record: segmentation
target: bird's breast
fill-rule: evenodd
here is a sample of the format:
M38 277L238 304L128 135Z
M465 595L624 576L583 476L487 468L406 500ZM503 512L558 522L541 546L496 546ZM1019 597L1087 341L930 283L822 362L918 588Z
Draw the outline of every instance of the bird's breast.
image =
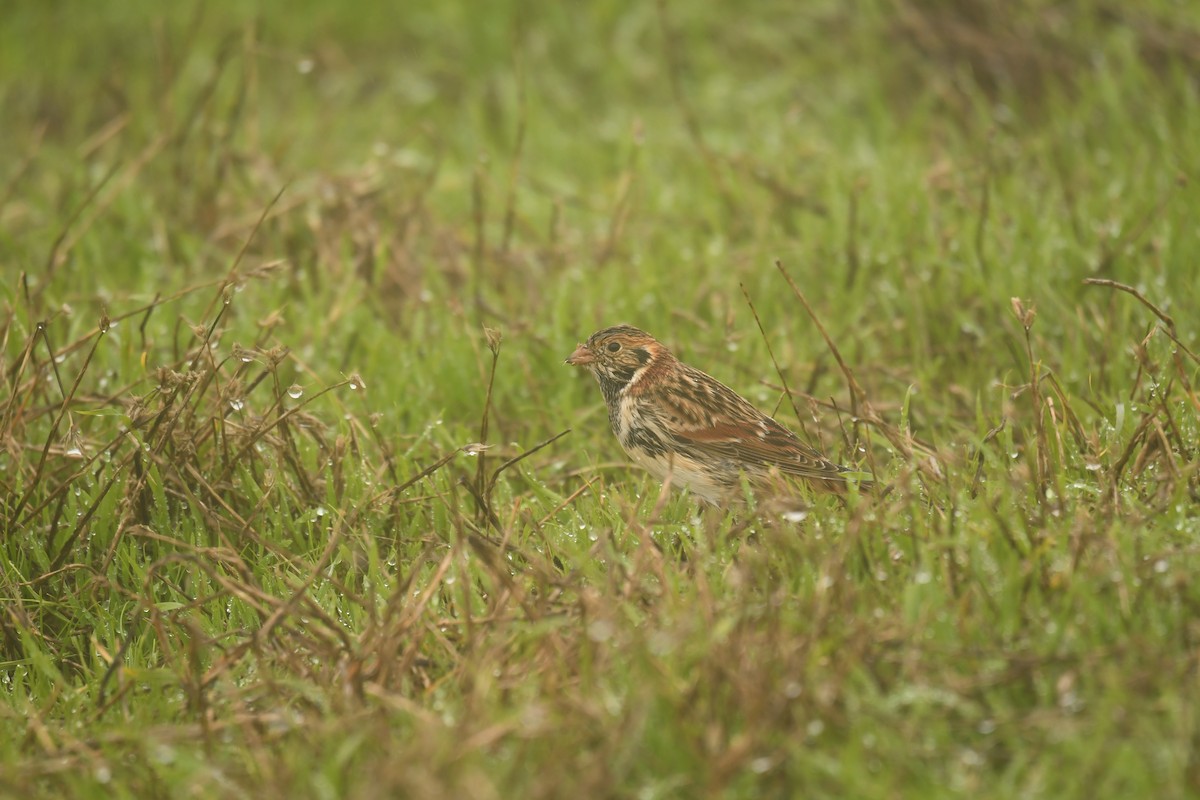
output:
M611 426L623 448L633 461L661 480L669 476L674 485L688 488L695 494L710 503L719 504L729 493L731 481L736 481L737 469L726 466L717 469L678 446L669 431L670 422L662 419L655 407L633 394L626 394L609 406Z

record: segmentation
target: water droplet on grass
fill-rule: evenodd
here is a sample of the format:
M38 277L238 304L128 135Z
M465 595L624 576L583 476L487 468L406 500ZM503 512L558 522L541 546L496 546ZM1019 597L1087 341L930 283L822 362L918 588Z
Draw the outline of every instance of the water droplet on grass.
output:
M613 625L609 622L604 620L596 620L588 625L587 632L588 637L593 641L599 643L605 642L612 638L614 631Z
M293 383L287 390L288 395L293 399L299 399L303 394L303 388L297 384Z

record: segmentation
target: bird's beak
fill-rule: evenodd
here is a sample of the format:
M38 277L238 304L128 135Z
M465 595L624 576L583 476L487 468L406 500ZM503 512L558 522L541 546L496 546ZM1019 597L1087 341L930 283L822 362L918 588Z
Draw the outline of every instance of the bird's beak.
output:
M585 366L591 364L595 361L594 357L584 344L579 344L571 355L565 360L565 364L573 366Z

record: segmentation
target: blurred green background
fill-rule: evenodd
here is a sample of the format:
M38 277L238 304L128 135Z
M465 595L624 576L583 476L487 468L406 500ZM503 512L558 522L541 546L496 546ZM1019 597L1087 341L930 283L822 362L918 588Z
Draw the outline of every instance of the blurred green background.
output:
M1189 796L1199 790L1195 704L1197 342L1200 7L1189 2L867 0L862 2L153 3L10 2L0 25L0 261L2 292L4 560L0 790L19 796L638 796ZM625 465L591 381L561 366L577 340L618 321L640 325L843 461L866 464L897 490L877 507L817 501L800 526L745 511L701 516L686 496L656 507L657 486ZM864 389L857 398L775 261L795 280ZM480 477L569 427L572 432L500 474L484 503ZM454 450L481 438L485 412L491 450L476 461ZM1014 313L1013 297L1038 311L1028 331ZM781 374L797 394L798 418L780 391ZM505 337L494 362L482 327Z

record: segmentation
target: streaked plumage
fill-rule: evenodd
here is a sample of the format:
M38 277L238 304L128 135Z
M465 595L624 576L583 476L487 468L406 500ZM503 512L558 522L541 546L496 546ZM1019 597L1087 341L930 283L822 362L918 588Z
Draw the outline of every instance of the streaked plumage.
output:
M658 477L682 485L712 504L723 504L739 494L743 475L759 486L780 475L801 479L820 491L845 491L851 471L827 459L718 380L678 360L667 348L648 334L631 326L616 326L595 333L566 359L568 365L585 367L597 378L608 410L611 427L629 457ZM861 481L859 486L869 488L871 482Z

